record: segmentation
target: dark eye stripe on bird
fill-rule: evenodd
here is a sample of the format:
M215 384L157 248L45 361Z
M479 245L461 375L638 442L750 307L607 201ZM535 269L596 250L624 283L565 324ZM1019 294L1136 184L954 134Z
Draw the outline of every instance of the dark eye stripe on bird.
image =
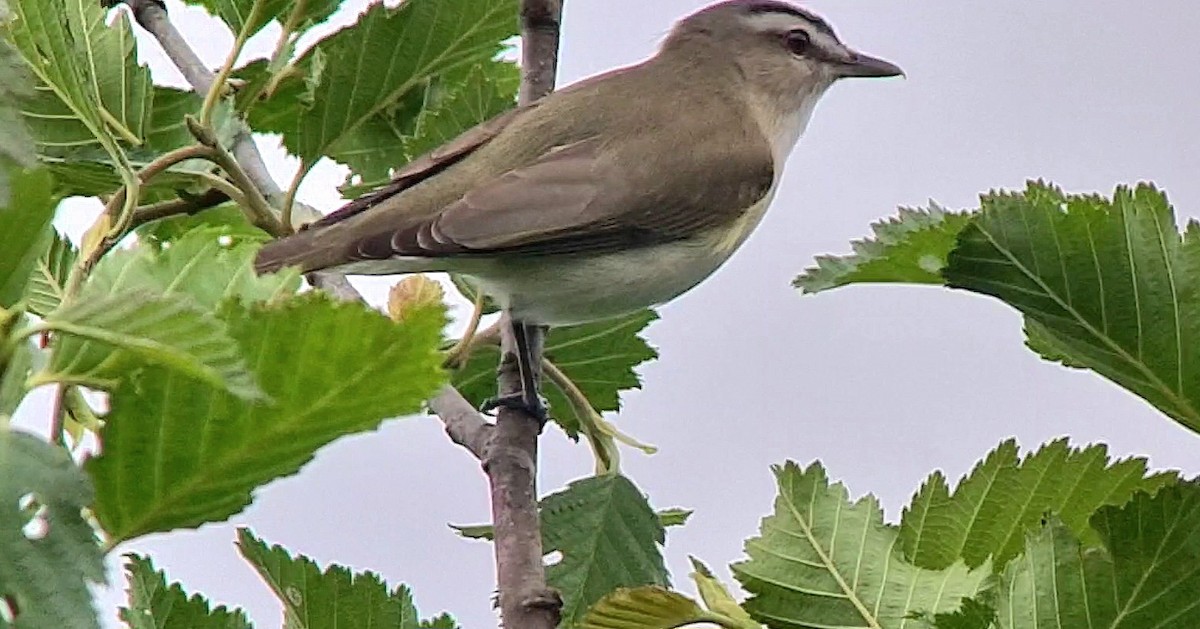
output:
M820 17L792 5L772 0L740 0L748 12L753 14L772 13L780 13L800 18L806 21L819 31L832 37L836 36L831 26Z

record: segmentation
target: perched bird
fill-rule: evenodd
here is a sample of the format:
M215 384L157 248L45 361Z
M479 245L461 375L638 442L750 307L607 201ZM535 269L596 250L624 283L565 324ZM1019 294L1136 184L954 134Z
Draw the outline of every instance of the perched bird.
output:
M845 77L888 77L903 74L895 64L848 49L823 19L790 3L774 0L726 0L680 19L654 56L638 64L589 78L490 120L398 170L391 183L352 202L290 236L264 245L254 264L260 273L295 265L305 272L324 270L373 275L449 270L473 277L511 316L525 390L496 404L521 408L545 418L532 376L526 326L574 324L608 318L669 301L698 284L722 265L756 227L775 193L785 163L824 91Z

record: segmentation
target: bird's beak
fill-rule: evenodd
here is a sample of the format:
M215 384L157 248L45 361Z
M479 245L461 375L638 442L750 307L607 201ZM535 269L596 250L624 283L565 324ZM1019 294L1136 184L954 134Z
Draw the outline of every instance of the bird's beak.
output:
M836 71L839 78L854 77L875 78L889 77L905 75L903 70L896 65L885 60L860 53L853 52L848 60L837 64Z

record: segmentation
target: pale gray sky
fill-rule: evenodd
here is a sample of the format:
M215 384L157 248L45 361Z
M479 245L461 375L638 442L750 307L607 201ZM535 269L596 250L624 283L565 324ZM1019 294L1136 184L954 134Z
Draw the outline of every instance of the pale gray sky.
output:
M1115 0L1042 0L1037 2L830 0L806 3L833 24L846 43L904 66L908 80L843 82L826 95L789 163L783 189L757 233L715 277L667 308L647 334L662 358L642 370L647 388L628 395L619 426L662 449L655 457L627 451L623 466L659 507L682 506L697 510L689 526L669 533L667 555L677 583L689 592L687 554L701 557L724 576L774 497L770 463L820 459L855 494L879 494L892 520L931 469L939 468L955 479L1003 439L1015 436L1027 449L1064 434L1078 444L1105 441L1116 455L1147 455L1154 466L1200 473L1200 441L1133 396L1090 372L1067 370L1040 360L1023 347L1020 316L1001 302L930 287L854 287L803 299L788 283L816 254L847 251L849 240L868 234L868 223L931 198L953 208L975 205L977 193L993 187L1020 188L1027 178L1045 177L1072 191L1110 193L1114 184L1149 179L1164 187L1182 216L1200 217L1200 126L1194 114L1200 88L1194 36L1200 29L1200 6L1179 0L1132 4ZM280 625L280 607L233 546L234 526L251 526L262 537L323 562L334 561L411 585L423 614L450 611L468 628L496 626L489 602L494 580L490 545L459 540L444 524L487 521L486 483L473 459L449 442L433 418L409 418L327 447L299 475L267 486L250 509L225 524L141 539L118 550L150 553L171 577L221 603L245 607L261 628ZM647 57L675 19L706 4L698 0L567 0L560 84ZM591 470L590 454L551 431L543 441L542 490L552 491ZM174 18L212 66L220 64L231 38L200 12L170 3ZM342 170L331 166L310 176L301 198L327 211L337 206ZM141 49L164 80L178 81L152 42ZM45 424L44 394L23 409L25 424ZM278 178L290 179L289 162L265 139ZM347 24L367 3L349 0L335 21ZM115 589L100 598L109 621L123 594ZM269 52L273 28L254 41L258 54ZM379 301L387 282L360 282ZM78 226L81 212L63 222Z

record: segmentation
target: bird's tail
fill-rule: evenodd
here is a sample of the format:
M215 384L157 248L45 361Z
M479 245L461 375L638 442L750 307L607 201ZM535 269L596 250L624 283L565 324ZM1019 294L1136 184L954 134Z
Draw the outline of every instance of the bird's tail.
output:
M322 243L337 240L328 238L327 230L318 228L301 231L295 234L265 244L259 251L254 261L254 269L257 274L276 272L286 267L299 267L302 273L321 270L338 263L340 257L337 248Z

